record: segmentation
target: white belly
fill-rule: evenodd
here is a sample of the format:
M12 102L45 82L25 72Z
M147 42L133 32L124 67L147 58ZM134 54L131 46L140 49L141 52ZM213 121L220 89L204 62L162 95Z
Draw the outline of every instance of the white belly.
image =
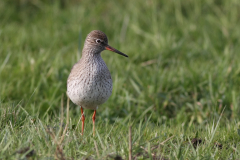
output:
M112 80L110 79L102 81L95 82L91 82L90 78L89 80L83 81L75 80L68 83L67 88L67 93L72 102L84 108L93 109L95 109L100 105L107 101L107 100L110 96L112 92ZM84 82L88 82L89 83L84 83Z

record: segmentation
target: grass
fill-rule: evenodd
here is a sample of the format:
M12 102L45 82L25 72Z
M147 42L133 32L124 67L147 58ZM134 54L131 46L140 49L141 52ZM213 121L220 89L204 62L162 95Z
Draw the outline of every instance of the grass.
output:
M240 65L239 61L240 43L240 4L237 0L171 1L110 1L103 2L88 1L84 2L71 1L62 6L54 1L48 2L38 0L34 1L21 1L17 4L6 1L0 1L0 130L0 159L52 159L62 157L69 159L112 159L118 155L124 159L128 159L128 128L132 125L132 156L139 159L151 159L163 157L167 159L240 159L239 131L240 97ZM66 124L66 81L72 66L80 57L85 37L93 29L99 29L106 33L109 39L109 44L128 55L128 59L107 51L101 54L107 64L113 79L113 93L109 100L98 109L96 126L97 134L93 138L91 118L92 111L86 110L86 127L84 136L80 135L80 125L77 125L80 117L80 108L70 102L70 118L67 133L62 144L59 139L62 133L61 124L61 107L64 106L64 124ZM202 141L197 147L193 140ZM65 102L61 106L61 99Z

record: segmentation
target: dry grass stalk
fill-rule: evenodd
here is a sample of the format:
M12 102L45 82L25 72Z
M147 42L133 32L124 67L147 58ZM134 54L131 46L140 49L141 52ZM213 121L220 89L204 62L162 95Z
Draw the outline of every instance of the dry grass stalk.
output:
M132 132L131 128L132 128L130 125L129 130L129 160L132 160Z

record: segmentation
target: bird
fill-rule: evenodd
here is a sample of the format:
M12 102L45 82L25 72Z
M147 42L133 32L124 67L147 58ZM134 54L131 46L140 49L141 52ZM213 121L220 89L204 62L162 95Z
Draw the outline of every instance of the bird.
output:
M95 135L95 127L96 111L100 105L107 101L110 96L111 96L112 92L112 80L110 72L106 64L101 56L101 52L105 50L109 50L113 52L117 53L123 56L128 57L129 56L125 54L112 47L108 43L108 39L105 33L99 30L92 30L87 36L85 40L82 52L82 55L79 61L72 67L71 71L67 80L67 94L71 101L75 104L81 107L82 132L82 136L84 132L84 124L85 118L84 114L83 109L90 109L94 111L92 118L93 124L93 135Z

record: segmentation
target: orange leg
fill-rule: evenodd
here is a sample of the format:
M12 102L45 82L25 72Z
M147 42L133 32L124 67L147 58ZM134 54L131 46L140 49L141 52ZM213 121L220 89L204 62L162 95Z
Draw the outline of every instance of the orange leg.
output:
M93 136L95 136L95 123L96 115L96 111L95 109L92 117L93 123Z
M83 108L81 106L81 112L82 116L81 114L82 118L81 117L82 121L82 134L83 136L84 129L84 125L85 117L83 112Z

